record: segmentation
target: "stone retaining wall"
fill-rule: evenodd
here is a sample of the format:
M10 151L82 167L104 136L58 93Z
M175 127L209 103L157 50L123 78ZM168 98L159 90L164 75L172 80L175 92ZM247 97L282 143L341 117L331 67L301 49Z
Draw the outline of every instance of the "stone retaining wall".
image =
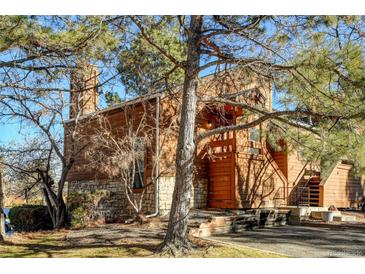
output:
M98 216L106 222L114 222L124 220L132 215L133 210L128 200L122 182L102 181L96 181L84 181L70 182L68 185L68 193L77 192L87 192L94 193L97 191L102 191L106 194L101 198L97 207L97 211L94 215ZM159 212L161 216L167 215L171 207L173 193L175 181L175 177L161 177L159 181ZM198 179L193 185L192 191L191 208L204 208L207 204L207 190L208 184L207 180ZM151 184L146 190L144 194L143 205L143 211L146 215L155 212L155 196L154 185ZM135 193L136 200L139 200L141 193Z

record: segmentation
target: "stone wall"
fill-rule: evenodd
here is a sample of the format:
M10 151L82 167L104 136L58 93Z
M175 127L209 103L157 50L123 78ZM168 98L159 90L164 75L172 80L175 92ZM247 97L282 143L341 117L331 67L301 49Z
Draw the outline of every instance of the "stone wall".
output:
M161 216L167 215L171 207L173 193L174 189L175 181L175 177L161 177L159 183L159 212ZM192 192L191 207L194 208L205 208L207 205L207 195L208 181L205 179L197 179L193 184Z
M86 192L95 193L96 191L100 191L104 192L103 196L100 200L97 206L97 212L93 214L98 217L98 219L105 220L105 222L113 222L122 221L126 219L132 215L133 209L127 198L123 184L121 182L101 181L79 181L75 182L70 182L68 185L68 193L77 192ZM151 213L154 209L154 195L153 186L148 188L145 192L144 201L142 209L147 214ZM139 200L141 193L135 193L136 200Z
M168 214L171 207L173 193L174 189L175 181L175 177L160 177L159 180L159 213L162 217Z
M126 210L128 202L122 190L121 184L117 182L88 181L79 181L75 182L70 182L68 186L68 193L79 192L85 192L94 193L97 191L104 191L105 195L101 199L97 206L97 211L95 215L100 217L100 219L104 218L106 222L113 222L125 218L127 214Z
M208 187L208 180L206 179L197 179L199 180L194 181L193 188L193 197L191 206L194 208L205 208L207 207Z
M106 194L101 198L97 207L97 211L94 215L98 216L107 222L112 222L121 221L131 216L133 210L126 196L123 185L119 182L103 181L78 181L68 183L68 193L77 192L87 192L94 193L97 191L102 191ZM171 205L175 181L175 177L161 177L159 181L159 210L160 216L164 216L168 215ZM192 194L191 207L196 208L205 208L207 204L207 193L208 181L205 179L199 179L193 183ZM154 185L151 184L145 191L144 196L142 209L145 214L150 214L155 212L155 198ZM134 193L135 197L139 200L141 193Z

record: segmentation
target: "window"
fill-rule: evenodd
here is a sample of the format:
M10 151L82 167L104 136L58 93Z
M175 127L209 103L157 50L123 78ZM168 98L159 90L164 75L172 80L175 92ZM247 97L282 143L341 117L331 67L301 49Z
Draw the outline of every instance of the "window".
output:
M249 141L254 142L258 142L256 143L260 142L260 129L256 128L249 128L248 133Z
M145 162L144 164L145 158L145 141L141 138L136 141L135 146L136 159L135 160L135 170L133 186L134 189L139 189L144 187L144 174Z
M298 154L298 160L301 161L305 161L306 160L305 157L304 151L301 147L298 151L297 156Z
M258 128L249 128L248 131L248 140L249 142L248 153L254 155L259 155L260 153L261 144L259 143L261 142L260 129Z
M134 179L133 188L137 189L139 188L143 188L144 186L144 159L140 160L137 160L135 164L136 164L135 170L135 174Z
M249 147L248 150L249 154L255 155L259 155L260 153L260 149L258 148Z

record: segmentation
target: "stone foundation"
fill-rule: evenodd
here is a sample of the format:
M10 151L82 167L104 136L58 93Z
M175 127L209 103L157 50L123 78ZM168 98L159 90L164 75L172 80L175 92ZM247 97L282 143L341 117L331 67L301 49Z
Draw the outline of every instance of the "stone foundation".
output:
M129 202L125 193L124 187L121 182L99 181L78 181L68 183L68 193L77 192L87 192L94 193L97 191L102 191L106 193L100 200L99 204L97 206L97 211L94 215L98 216L107 222L114 222L124 220L132 215L133 211L132 207ZM161 217L168 214L171 207L173 191L174 191L175 177L161 177L159 180L159 213ZM207 195L208 181L204 179L199 179L194 182L192 190L191 208L205 208L207 204ZM155 212L155 196L154 185L150 185L146 190L144 194L142 210L146 214L150 214ZM139 201L141 193L135 193L135 198Z

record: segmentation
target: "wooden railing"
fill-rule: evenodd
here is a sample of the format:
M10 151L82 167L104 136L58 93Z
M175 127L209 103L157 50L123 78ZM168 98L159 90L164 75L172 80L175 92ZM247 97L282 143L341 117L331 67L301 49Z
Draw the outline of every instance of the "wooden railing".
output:
M235 141L234 139L228 139L224 140L218 140L210 141L209 146L213 149L213 153L215 154L217 153L232 152L234 151Z

